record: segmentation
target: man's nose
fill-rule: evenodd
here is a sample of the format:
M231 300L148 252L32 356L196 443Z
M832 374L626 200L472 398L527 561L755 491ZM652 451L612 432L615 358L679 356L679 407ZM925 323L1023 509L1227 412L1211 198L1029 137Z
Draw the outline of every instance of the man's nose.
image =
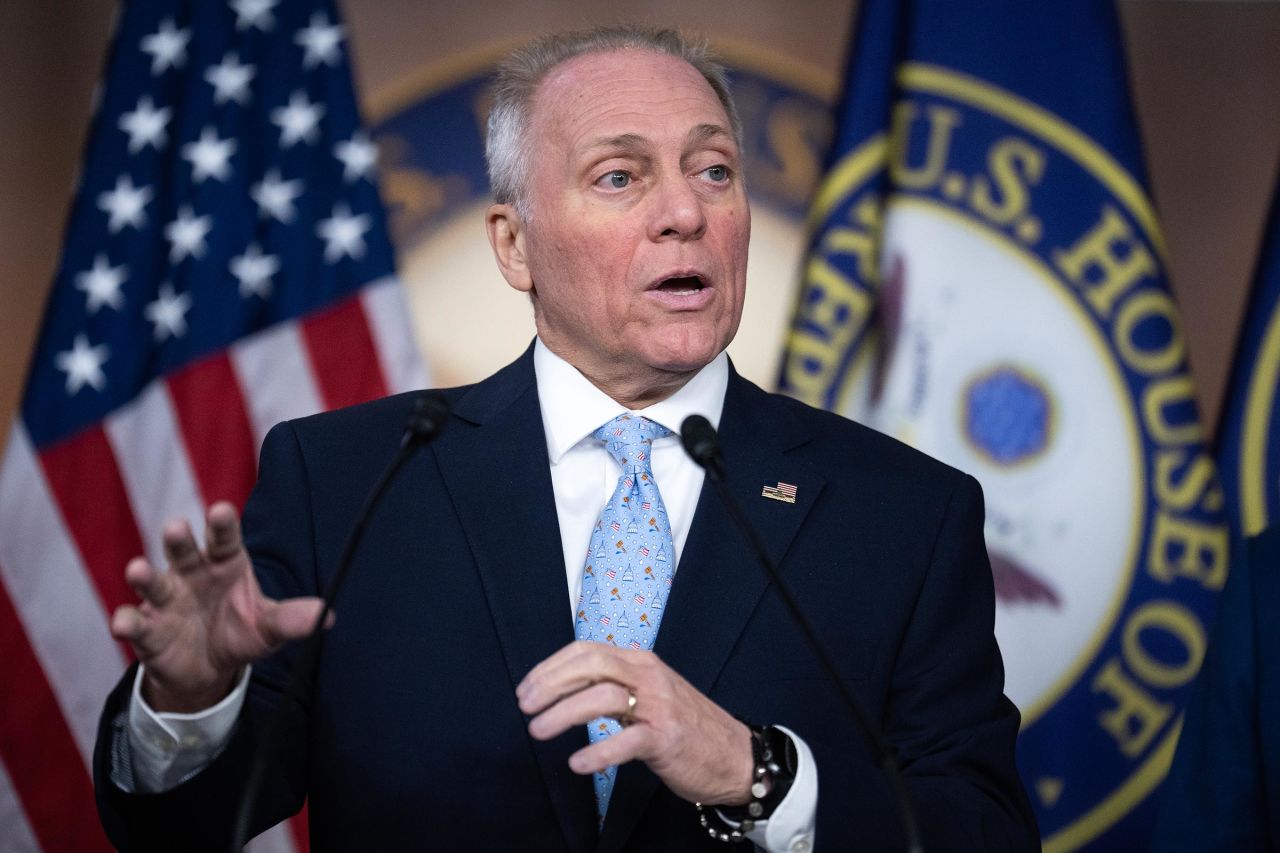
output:
M676 174L668 179L662 180L651 197L653 208L650 221L650 237L655 240L672 239L687 240L700 238L705 231L707 224L703 201L684 174Z

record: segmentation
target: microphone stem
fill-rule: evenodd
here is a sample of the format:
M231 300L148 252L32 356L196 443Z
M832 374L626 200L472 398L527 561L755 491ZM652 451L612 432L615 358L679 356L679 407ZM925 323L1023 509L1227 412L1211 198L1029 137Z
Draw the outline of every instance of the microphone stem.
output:
M865 709L841 676L834 661L817 637L814 630L802 613L789 588L782 578L754 527L747 518L724 482L721 466L707 464L706 471L729 514L747 540L787 609L828 676L836 686L844 702L890 783L906 836L908 853L924 853L919 827L894 749L871 721Z
M312 630L303 642L298 661L284 693L278 701L262 740L255 750L255 754L236 814L233 831L231 853L239 853L248 842L253 804L261 789L265 776L267 750L278 742L289 716L288 708L300 702L305 694L309 692L323 642L325 624L332 610L336 596L350 568L355 551L363 537L370 516L398 472L424 441L406 436L392 462L384 471L367 497L346 540L339 560L338 567L323 593L323 603Z

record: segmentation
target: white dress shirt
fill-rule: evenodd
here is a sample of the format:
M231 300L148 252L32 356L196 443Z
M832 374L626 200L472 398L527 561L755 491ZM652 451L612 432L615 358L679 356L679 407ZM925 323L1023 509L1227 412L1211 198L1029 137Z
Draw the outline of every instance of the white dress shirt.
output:
M621 466L591 434L602 425L627 410L590 383L577 369L536 341L534 365L564 559L567 594L565 618L573 623L587 547L596 521L616 487ZM228 697L214 707L196 714L157 713L148 707L140 694L141 667L129 711L129 738L133 763L132 786L126 773L112 774L117 784L144 792L165 791L204 766L215 756L229 734L247 693L247 674ZM678 431L685 418L696 412L718 427L729 376L727 356L722 353L672 396L636 413L666 426L674 435L654 441L650 453L655 484L659 487L671 526L677 569L703 483L704 471L682 451ZM747 837L767 851L812 851L818 791L817 773L811 751L798 736L788 730L798 749L798 770L792 787L768 821L759 822Z

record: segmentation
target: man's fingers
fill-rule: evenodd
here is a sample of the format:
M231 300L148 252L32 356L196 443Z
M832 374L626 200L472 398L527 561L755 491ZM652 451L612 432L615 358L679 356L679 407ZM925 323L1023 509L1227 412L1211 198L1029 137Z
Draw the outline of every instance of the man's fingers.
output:
M187 573L199 567L204 561L193 536L190 526L183 519L173 519L165 523L162 534L162 541L165 557L171 569L181 573Z
M109 626L111 635L119 641L134 642L144 633L145 624L144 618L138 609L131 605L120 605L113 613Z
M173 576L169 573L157 570L144 557L136 557L128 563L125 570L125 579L129 586L142 598L156 607L163 607L172 599L174 591Z
M287 641L304 637L311 633L322 608L322 600L317 597L307 597L267 603L261 616L260 628L267 641L273 648ZM332 626L334 620L332 611L328 617L326 627Z
M138 657L145 662L157 652L154 633L151 629L151 623L138 608L131 605L122 605L116 609L112 615L109 627L111 635L117 640L130 643Z
M234 506L228 502L222 501L212 505L207 512L206 537L207 554L210 560L220 562L235 556L243 547L239 519Z
M516 689L516 696L522 699L537 687L552 679L552 674L564 666L566 662L580 654L587 644L581 641L576 641L561 648L547 658L538 663L522 680ZM522 703L522 709L529 713L535 709L524 708Z
M555 737L571 727L584 724L598 717L620 718L628 709L630 692L628 687L614 682L601 682L566 696L530 721L529 728L531 735L540 740L547 740Z
M640 679L632 672L633 665L648 653L618 649L608 644L584 641L569 644L533 668L517 687L516 692L521 710L528 714L539 713L562 698L598 682L612 681L633 686Z
M633 727L625 729L603 740L575 752L569 759L569 765L574 772L585 775L601 771L609 766L618 766L642 756L646 753L646 743L649 736L644 727Z

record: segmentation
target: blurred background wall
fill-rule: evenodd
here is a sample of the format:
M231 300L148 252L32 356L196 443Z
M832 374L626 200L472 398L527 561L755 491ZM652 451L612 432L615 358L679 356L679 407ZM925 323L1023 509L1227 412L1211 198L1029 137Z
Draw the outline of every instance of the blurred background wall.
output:
M1164 223L1174 287L1180 302L1205 421L1211 433L1218 414L1280 153L1280 2L1231 2L1227 0L1120 0L1131 78L1156 204ZM720 50L824 99L835 98L855 3L851 0L705 0L696 4L666 0L549 0L519 3L477 0L458 5L413 0L340 0L367 117L375 124L398 105L489 59L506 47L545 30L624 20L670 23L707 34ZM47 289L51 280L115 6L103 0L7 0L0 8L0 152L0 423L7 424L17 402ZM527 344L528 311L492 271L490 281L458 281L445 267L452 259L484 248L479 214L402 253L401 267L410 280L420 333L440 382L465 381L485 373ZM734 353L748 376L769 384L790 302L799 233L758 213L749 314ZM499 299L510 317L500 334L480 335L456 329L454 321L479 315Z

